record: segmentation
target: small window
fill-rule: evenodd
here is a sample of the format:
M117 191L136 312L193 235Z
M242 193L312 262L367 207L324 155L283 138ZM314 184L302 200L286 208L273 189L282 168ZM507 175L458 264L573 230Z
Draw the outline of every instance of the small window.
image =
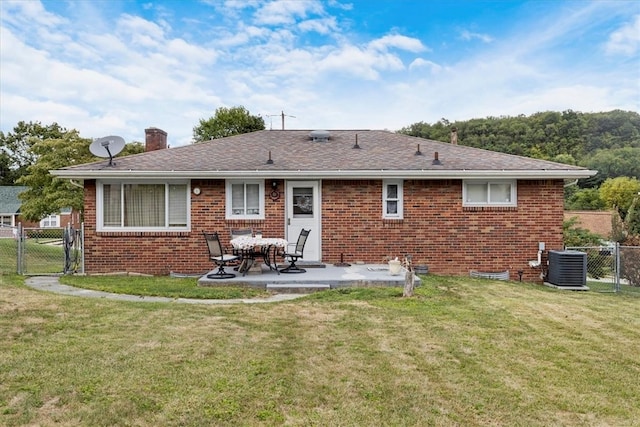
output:
M0 215L0 226L12 226L12 219L13 217L9 215Z
M403 219L403 185L402 181L383 181L383 218L396 219Z
M40 227L43 228L54 228L59 227L60 222L59 217L58 215L48 215L47 217L43 218L40 222Z
M463 187L463 206L516 206L516 181L465 181Z
M227 181L226 188L226 213L227 219L264 219L264 183L260 181Z

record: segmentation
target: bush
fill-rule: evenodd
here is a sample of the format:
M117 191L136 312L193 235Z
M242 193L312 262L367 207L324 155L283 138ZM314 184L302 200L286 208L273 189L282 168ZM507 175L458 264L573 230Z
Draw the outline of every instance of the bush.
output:
M630 286L640 287L640 247L620 247L620 277L627 280Z

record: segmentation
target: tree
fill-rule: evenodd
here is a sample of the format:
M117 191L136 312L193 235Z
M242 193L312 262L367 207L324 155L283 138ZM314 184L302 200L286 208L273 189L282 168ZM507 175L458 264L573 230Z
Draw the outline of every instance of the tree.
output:
M578 217L573 217L563 222L563 237L564 245L569 247L580 246L591 246L600 245L604 237L576 225L578 222Z
M625 218L628 211L634 200L640 192L640 182L637 178L623 177L619 177L615 178L608 178L601 186L599 191L601 197L607 205L608 207L617 209L621 218Z
M601 198L599 190L595 188L590 188L573 190L574 186L571 191L573 192L567 197L565 207L569 210L602 210L606 208L606 204Z
M634 177L640 176L640 147L626 147L616 149L600 150L583 161L584 166L590 169L599 171L597 175L581 182L582 187L588 186L589 187L601 185L607 178L613 178L621 176Z
M28 155L36 159L34 163L27 167L27 173L18 179L16 183L28 186L28 190L19 195L22 201L21 213L27 220L38 221L46 215L58 213L62 208L71 208L83 212L83 189L75 185L70 181L57 178L50 174L49 170L56 169L96 161L96 157L88 151L91 139L81 138L76 130L64 132L61 137L35 141L30 146ZM125 144L122 154L133 154L143 152L145 147L140 143Z
M634 199L627 212L627 214L624 222L629 236L640 237L640 195L637 195Z
M20 198L22 199L21 212L26 219L36 221L47 215L54 214L65 208L72 208L81 212L83 205L83 189L75 186L69 181L56 178L50 174L48 170L89 162L95 159L88 149L92 140L80 138L77 131L73 130L65 133L61 138L48 139L34 143L29 150L38 160L27 168L27 174L18 179L18 183L29 187L28 191L21 193Z
M265 129L265 124L262 117L252 115L242 106L227 108L222 106L216 110L214 116L206 120L200 119L198 126L194 127L193 131L194 141L197 143L211 140Z
M56 123L50 125L44 126L39 122L28 122L21 121L14 127L13 131L6 134L0 131L0 184L5 185L14 185L19 178L27 173L27 168L36 161L35 154L30 150L33 145L39 141L52 138L60 138L67 131Z

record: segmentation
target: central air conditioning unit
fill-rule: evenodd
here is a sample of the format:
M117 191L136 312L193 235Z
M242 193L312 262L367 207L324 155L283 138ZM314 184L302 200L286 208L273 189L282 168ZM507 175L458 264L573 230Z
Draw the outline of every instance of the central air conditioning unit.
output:
M583 252L567 250L568 251L558 251L550 250L548 253L548 269L547 282L558 287L586 287L587 265L587 254Z

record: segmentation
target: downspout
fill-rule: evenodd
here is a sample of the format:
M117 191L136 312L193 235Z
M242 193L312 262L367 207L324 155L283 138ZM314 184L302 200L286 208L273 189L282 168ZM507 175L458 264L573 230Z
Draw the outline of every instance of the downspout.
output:
M84 190L84 185L80 184L73 179L70 179L71 186L72 185L76 187L80 188Z

